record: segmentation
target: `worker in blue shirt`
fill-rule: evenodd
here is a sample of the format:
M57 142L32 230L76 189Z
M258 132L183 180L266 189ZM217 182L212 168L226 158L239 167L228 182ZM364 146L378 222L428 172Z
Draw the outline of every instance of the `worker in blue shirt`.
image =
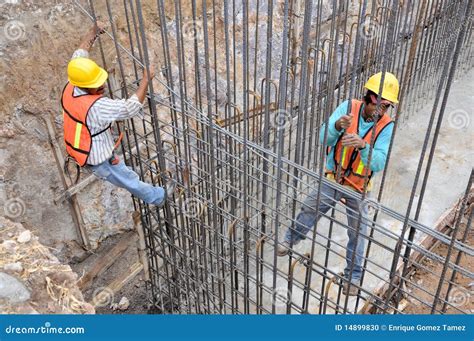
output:
M367 91L362 101L355 99L343 102L329 118L327 139L325 143L327 155L325 176L329 179L360 193L365 192L369 195L372 185L372 177L374 173L382 171L385 165L394 124L387 112L388 108L398 103L399 83L397 79L393 74L385 72L380 104L377 108L377 100L382 78L382 73L378 73L370 77L365 86ZM348 241L346 249L346 266L344 270L345 283L342 290L345 295L357 295L360 284L367 231L368 207L358 200L327 185L322 182L320 198L319 211L317 213L317 187L312 191L304 201L301 210L297 216L294 226L287 229L283 243L278 246L277 252L280 257L288 254L291 247L299 243L314 226L318 219L339 201L344 198L348 220ZM369 168L368 161L372 134L375 134L371 158ZM320 133L320 142L324 143L324 133L326 128L323 123ZM360 211L362 217L357 238L356 230ZM366 175L369 181L365 187L365 181ZM351 263L355 251L354 264ZM354 285L349 285L349 279Z

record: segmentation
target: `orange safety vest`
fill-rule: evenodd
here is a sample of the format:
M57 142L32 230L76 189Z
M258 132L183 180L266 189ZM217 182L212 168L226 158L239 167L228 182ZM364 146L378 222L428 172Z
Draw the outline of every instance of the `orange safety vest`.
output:
M335 146L327 148L327 156L331 152L332 148L335 148L334 157L335 171L327 170L326 173L329 174L337 175L339 166L341 167L340 176L337 182L341 184L347 184L351 186L361 193L363 192L364 184L364 178L367 172L369 183L373 174L372 170L366 167L362 161L360 153L358 149L353 147L343 147L341 140L344 134L341 134ZM348 129L346 129L346 133L360 135L358 130L359 126L359 121L363 107L363 102L358 100L351 100L351 113L353 117L352 123ZM374 145L380 133L393 121L388 115L384 114L377 122L375 126L375 136ZM362 138L369 144L370 144L374 127L372 126Z
M87 118L90 109L94 103L102 97L102 95L93 95L87 94L76 96L74 96L74 86L67 82L62 94L61 104L63 109L64 129L64 139L66 146L66 151L81 167L86 165L88 157L90 153L92 145L92 137L96 136L106 131L110 128L110 125L102 131L92 135L87 124Z

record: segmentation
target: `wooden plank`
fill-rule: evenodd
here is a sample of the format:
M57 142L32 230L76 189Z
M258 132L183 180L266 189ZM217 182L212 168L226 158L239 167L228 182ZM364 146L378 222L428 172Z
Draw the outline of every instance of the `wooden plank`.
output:
M57 143L56 132L53 121L53 117L47 117L45 121L48 131L50 142L52 146L55 159L58 169L61 181L65 190L67 190L70 185L67 180L64 174L64 158L61 149ZM81 212L79 205L75 197L73 196L68 200L72 209L72 215L81 244L88 250L89 250L91 246L87 233L86 229L85 229Z
M141 216L139 211L135 211L132 216L136 232L137 232L137 244L138 256L140 261L143 266L144 274L144 278L146 281L150 281L148 260L146 252L146 246L144 230L140 220Z
M143 268L142 263L136 262L129 268L124 272L123 272L121 276L117 278L111 283L107 286L93 298L92 304L95 304L109 301L113 301L113 296L117 294L121 289L140 273Z
M83 189L97 180L97 177L92 174L87 177L75 185L70 187L67 189L54 199L54 203L57 205L61 203L65 200L70 198L74 195L78 193Z
M111 283L106 287L111 290L112 290L115 295L118 292L132 280L143 270L143 266L140 262L136 262L119 277L117 278Z
M104 253L105 255L102 257L97 258L96 262L89 271L89 272L82 276L78 283L78 287L82 290L87 289L91 285L95 278L99 276L103 273L114 264L117 259L127 250L131 243L135 243L136 239L136 235L134 231L130 231L123 234L120 239L109 251Z

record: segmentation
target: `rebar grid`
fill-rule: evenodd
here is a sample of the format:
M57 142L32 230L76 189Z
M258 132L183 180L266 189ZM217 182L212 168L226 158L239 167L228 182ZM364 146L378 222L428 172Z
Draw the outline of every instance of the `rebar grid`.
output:
M474 251L466 242L472 219L472 172L453 227L446 234L419 222L419 216L450 88L454 77L472 69L472 38L471 1L313 1L309 0L255 1L124 1L119 5L106 1L75 2L93 21L100 15L112 24L106 38L99 41L103 65L107 68L112 54L117 56L118 74L109 80L110 97L126 97L134 91L142 68L154 58L162 68L149 87L148 104L142 116L116 126L126 134L121 150L126 161L144 180L157 184L174 182L176 193L162 212L134 198L135 208L140 211L146 238L151 276L148 285L152 306L162 313L351 313L362 312L403 313L398 304L405 298L430 308L432 313L444 313L448 307L457 313L469 312L448 299L457 273L473 278L472 271L459 265L462 256L473 257ZM319 128L342 100L361 97L363 81L378 71L391 71L401 80L400 103L392 114L395 126L388 158L375 200L324 178L325 144L320 142ZM346 223L348 215L362 221L361 212L345 209L343 204L333 200L332 208L307 236L305 251L294 247L289 257L278 258L276 252L286 227L292 226L304 199L312 189L318 188L318 207L322 194L321 183L375 208L370 220L364 259L364 273L357 298L341 294L344 278L339 272L346 253L346 242L337 238L341 232L353 228ZM397 127L410 120L410 115L424 106L435 97L406 213L399 213L381 203ZM435 293L431 292L411 280L412 269L422 269L440 279ZM448 247L448 256L442 257L419 242L429 237ZM443 265L442 273L434 273L425 263L426 258ZM384 223L388 219L400 223L400 229L394 232ZM424 293L418 296L407 290L407 285ZM422 185L416 206L413 199ZM322 140L327 140L327 127Z

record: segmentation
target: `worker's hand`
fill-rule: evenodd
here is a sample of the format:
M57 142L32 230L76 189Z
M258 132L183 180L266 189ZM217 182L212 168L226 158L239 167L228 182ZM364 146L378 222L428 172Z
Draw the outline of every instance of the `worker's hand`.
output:
M107 25L106 23L100 20L97 20L96 22L91 29L91 30L94 34L95 35L99 35L105 33L105 29L106 29Z
M143 77L140 82L139 86L137 90L136 95L140 103L144 103L146 96L149 83L149 78L147 77L153 78L155 74L154 71L153 61L150 61L149 68L147 71L146 67L143 71Z
M352 114L348 114L350 115L345 115L341 117L341 118L337 120L335 126L338 131L340 131L343 129L348 129L350 126L352 122L353 116Z
M155 75L155 72L153 64L153 62L150 62L148 71L145 67L144 71L143 76L144 79L148 79L148 74L150 77L151 80Z
M343 146L358 148L364 148L366 144L366 143L361 137L356 134L345 134L342 138L342 140L341 141Z

